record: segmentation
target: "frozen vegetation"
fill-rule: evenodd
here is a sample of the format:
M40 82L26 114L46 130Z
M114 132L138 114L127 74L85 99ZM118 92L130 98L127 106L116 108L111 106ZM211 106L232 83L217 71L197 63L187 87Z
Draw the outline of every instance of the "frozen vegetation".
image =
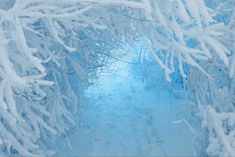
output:
M0 156L15 156L102 155L181 156L235 156L235 17L235 0L63 0L0 0Z

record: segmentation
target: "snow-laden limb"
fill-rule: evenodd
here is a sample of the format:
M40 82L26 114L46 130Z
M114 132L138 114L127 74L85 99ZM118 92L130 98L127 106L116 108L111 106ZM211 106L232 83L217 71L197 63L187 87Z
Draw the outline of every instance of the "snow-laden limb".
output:
M189 74L189 84L192 89L193 97L194 97L193 101L196 108L197 115L201 121L202 128L203 128L207 146L206 150L206 154L213 156L235 156L234 145L235 138L234 134L235 130L234 115L235 117L234 111L235 109L233 104L235 99L233 95L234 87L231 83L233 82L229 77L227 69L221 64L217 65L214 61L213 63L208 63L202 66L207 69L209 74L217 79L215 80L209 79L204 76L204 77L196 70L191 71Z
M27 1L19 1L17 0L14 5L6 9L0 9L0 47L1 51L0 56L0 101L1 123L0 122L1 131L0 135L1 139L1 152L6 155L37 156L46 155L47 151L40 148L37 142L39 138L42 138L42 129L45 134L54 135L57 133L62 133L61 128L63 124L58 124L47 119L53 119L59 121L61 117L57 118L57 115L64 114L64 117L70 117L70 115L66 109L62 108L56 111L56 115L52 114L45 104L42 101L48 93L43 90L43 85L52 88L56 85L58 86L58 82L44 80L48 70L46 70L43 56L53 53L49 51L47 52L40 51L40 49L29 44L30 43L25 31L31 31L38 35L40 33L31 28L34 22L42 18L47 22L43 23L49 25L47 27L52 39L44 38L48 41L54 41L61 45L66 49L70 51L75 50L66 44L62 38L58 36L59 32L55 25L56 21L52 18L58 18L60 14L49 16L43 14L40 9L44 9L43 6L37 8L35 14L29 15L27 9L35 9L37 5L37 2ZM68 92L69 97L69 101L72 101L73 105L77 104L75 98L71 98L73 93ZM47 62L51 61L59 64L54 57L50 57ZM56 99L60 99L61 95L56 95L56 98L52 104L58 102ZM55 5L55 7L58 11L61 8ZM62 101L55 106L61 105ZM74 14L68 16L79 14L74 12Z
M0 56L0 76L1 80L0 85L0 100L1 122L1 131L0 135L2 140L2 148L6 154L10 154L15 151L24 156L34 156L33 150L39 150L39 147L35 143L40 135L40 127L45 128L49 132L54 133L57 132L46 123L41 115L48 117L49 115L43 106L39 103L34 103L34 97L37 96L37 99L43 98L45 94L40 88L41 85L49 85L53 82L45 81L41 75L45 75L45 70L40 59L34 56L34 49L28 47L22 28L18 20L14 23L6 11L2 11L3 13L0 24L0 39L1 37L0 47L1 51ZM40 75L34 74L35 72L42 74ZM38 154L42 154L39 151Z
M208 133L208 146L206 150L207 153L214 156L235 156L235 148L234 144L235 138L235 130L234 125L235 127L235 120L234 122L235 117L235 113L233 112L217 112L213 107L209 105L205 107L201 103L199 99L198 98L197 103L199 110L199 115L201 119L202 117L202 127L206 129Z
M232 113L217 113L214 108L210 107L208 107L205 114L206 114L205 118L206 119L201 122L205 125L209 132L209 144L207 150L208 154L219 156L235 156L235 148L234 143L235 139L234 134L235 136L235 131L234 127L235 123L234 118L235 120L235 113L231 112Z
M179 68L182 73L182 76L185 77L183 72L182 63L186 63L190 65L195 66L200 69L206 74L206 73L200 66L197 62L200 61L207 61L211 59L212 55L216 54L226 65L229 65L228 57L229 51L215 37L221 37L225 29L222 23L220 24L215 23L212 15L207 8L203 0L192 1L192 0L184 2L180 0L176 1L151 1L152 10L155 10L151 14L154 18L154 25L149 26L146 28L148 35L152 41L152 45L157 49L157 55L160 56L168 51L178 59L180 67ZM197 44L195 45L190 45L190 39ZM169 5L169 9L165 9L165 5ZM172 71L174 70L170 70L171 72L166 72L169 76ZM156 28L160 30L157 33L155 30ZM156 32L156 35L149 35L151 34ZM165 64L165 68L169 66L168 64Z

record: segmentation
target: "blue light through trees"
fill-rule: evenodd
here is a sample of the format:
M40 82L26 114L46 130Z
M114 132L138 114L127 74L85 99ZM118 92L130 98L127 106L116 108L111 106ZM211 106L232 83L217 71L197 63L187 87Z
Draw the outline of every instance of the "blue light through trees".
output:
M193 147L194 143L193 139L195 135L191 131L187 123L183 123L185 119L190 120L190 106L187 98L185 89L181 80L180 75L174 77L174 86L165 80L164 75L157 65L146 58L139 59L134 52L128 55L117 59L102 70L97 80L94 81L85 92L85 103L78 108L80 115L78 117L78 123L77 131L70 134L60 142L57 155L80 156L170 156L189 156L196 155ZM64 144L69 139L70 144ZM183 121L175 124L174 121ZM153 80L158 80L157 83Z

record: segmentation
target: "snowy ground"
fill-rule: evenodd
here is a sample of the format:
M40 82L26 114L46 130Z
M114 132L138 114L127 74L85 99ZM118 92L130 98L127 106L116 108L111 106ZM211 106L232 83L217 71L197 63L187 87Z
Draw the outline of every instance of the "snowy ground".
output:
M193 156L192 141L193 136L188 130L187 126L183 123L177 124L172 124L172 121L181 119L185 119L186 111L188 106L186 102L175 98L171 96L165 91L160 91L156 94L156 90L145 90L142 82L134 78L130 72L130 65L122 62L116 62L113 66L112 72L102 74L97 83L90 87L86 92L88 103L80 106L80 114L79 118L80 124L78 131L67 136L70 141L71 147L66 146L65 141L61 141L60 146L57 151L60 152L56 155L75 156Z

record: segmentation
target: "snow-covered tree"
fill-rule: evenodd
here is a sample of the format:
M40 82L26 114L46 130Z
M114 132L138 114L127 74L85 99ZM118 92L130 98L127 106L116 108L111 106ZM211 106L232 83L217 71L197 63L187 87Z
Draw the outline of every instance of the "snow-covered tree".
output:
M108 60L118 54L113 54L114 49L121 48L124 44L135 45L141 44L145 49L164 71L166 79L170 81L173 72L178 71L182 77L192 89L192 95L198 115L201 120L208 141L207 154L217 156L235 156L234 91L235 56L234 52L235 44L234 38L235 20L235 3L231 0L217 0L213 1L207 0L93 0L68 0L64 1L52 0L1 0L0 6L0 118L1 153L9 155L18 154L24 156L39 156L51 153L45 143L49 142L48 137L55 137L66 133L75 123L74 115L79 101L79 91L83 90L89 80L96 75L96 70L109 62ZM71 84L72 80L77 80L77 85Z

